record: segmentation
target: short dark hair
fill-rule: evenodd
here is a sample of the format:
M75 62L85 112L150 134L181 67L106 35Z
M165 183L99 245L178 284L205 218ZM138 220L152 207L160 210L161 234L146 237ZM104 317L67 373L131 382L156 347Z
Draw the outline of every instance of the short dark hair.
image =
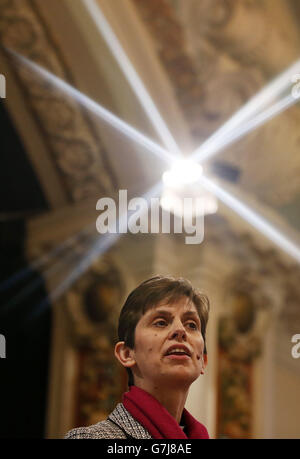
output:
M204 353L207 354L205 335L209 312L209 301L206 295L195 289L189 281L183 278L176 278L169 276L163 276L157 275L143 282L130 293L125 302L121 310L119 318L118 331L119 341L124 341L125 345L133 349L135 344L135 331L137 323L146 312L157 305L162 301L166 301L167 304L173 303L184 296L188 297L195 306L197 310L201 323L201 331L204 341ZM128 375L128 386L134 385L133 373L130 368L126 368Z

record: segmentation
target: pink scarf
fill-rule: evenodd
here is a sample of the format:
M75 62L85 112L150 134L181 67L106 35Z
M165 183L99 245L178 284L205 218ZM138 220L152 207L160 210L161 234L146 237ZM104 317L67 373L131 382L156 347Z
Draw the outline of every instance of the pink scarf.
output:
M130 386L129 391L123 394L122 402L125 407L137 421L147 429L153 438L158 439L208 439L209 437L207 430L204 425L199 422L185 409L183 410L182 417L182 421L185 426L187 436L173 417L160 402L147 392L135 386Z

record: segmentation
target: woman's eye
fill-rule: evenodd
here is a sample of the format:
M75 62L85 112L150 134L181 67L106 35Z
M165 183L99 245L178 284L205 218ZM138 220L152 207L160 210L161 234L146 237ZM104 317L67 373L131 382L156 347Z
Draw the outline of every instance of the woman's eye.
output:
M188 322L188 324L186 324L190 327L189 328L193 329L197 329L198 327L196 323L194 322Z
M164 320L158 320L160 321L156 321L154 324L154 325L159 326L165 326L166 325L166 321Z

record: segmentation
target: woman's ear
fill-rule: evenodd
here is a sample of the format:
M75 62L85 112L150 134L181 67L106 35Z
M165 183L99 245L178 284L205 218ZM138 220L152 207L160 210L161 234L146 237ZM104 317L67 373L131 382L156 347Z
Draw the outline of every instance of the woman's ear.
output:
M126 346L124 341L119 341L115 346L114 353L116 357L119 361L124 367L129 368L133 367L136 363L135 359L134 358L134 350L127 346Z
M202 357L202 365L201 374L204 374L204 370L207 364L207 355L205 352Z

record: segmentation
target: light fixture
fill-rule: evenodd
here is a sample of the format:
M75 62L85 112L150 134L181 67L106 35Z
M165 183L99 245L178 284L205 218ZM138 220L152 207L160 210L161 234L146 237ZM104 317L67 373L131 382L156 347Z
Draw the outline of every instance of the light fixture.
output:
M175 187L177 188L195 183L199 180L203 172L202 166L197 163L187 159L179 160L174 162L172 168L163 174L163 182L166 186Z
M161 207L165 210L179 217L183 217L184 215L185 200L189 198L192 204L189 208L193 218L194 216L212 214L217 212L218 207L216 198L201 185L201 179L203 172L202 166L197 163L187 159L174 162L172 168L164 173L162 178L164 186L160 202Z

